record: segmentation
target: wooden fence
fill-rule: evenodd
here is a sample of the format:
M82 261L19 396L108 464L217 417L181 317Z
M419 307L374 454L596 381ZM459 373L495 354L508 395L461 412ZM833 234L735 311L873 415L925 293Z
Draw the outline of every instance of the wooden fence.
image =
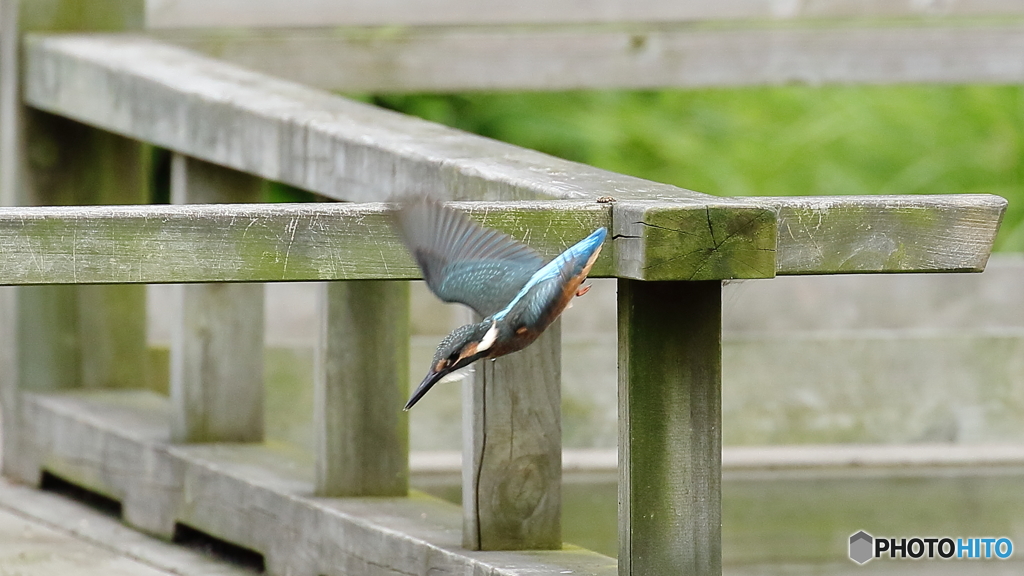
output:
M373 90L734 85L772 82L1021 81L1024 71L1014 46L1024 42L1024 27L981 16L1023 16L1016 2L895 2L876 9L844 1L735 0L723 3L606 2L586 9L573 2L408 4L293 2L283 1L3 0L0 24L0 201L0 284L25 286L3 288L0 337L5 475L35 485L46 472L120 501L126 523L168 538L183 525L261 553L271 574L716 574L721 572L721 279L799 274L983 270L1006 202L987 195L796 198L720 198L576 164L347 100L322 89ZM464 390L463 508L408 492L408 430L401 406L408 389L408 285L419 273L385 221L383 201L414 187L444 194L483 223L511 233L549 257L600 225L613 233L592 275L619 278L619 561L562 544L560 528L559 326L525 351L486 366ZM315 457L263 443L262 291L250 282L322 280L315 394ZM144 283L176 283L169 398L146 391ZM149 205L153 146L172 151L172 205ZM264 180L283 182L344 203L259 204Z

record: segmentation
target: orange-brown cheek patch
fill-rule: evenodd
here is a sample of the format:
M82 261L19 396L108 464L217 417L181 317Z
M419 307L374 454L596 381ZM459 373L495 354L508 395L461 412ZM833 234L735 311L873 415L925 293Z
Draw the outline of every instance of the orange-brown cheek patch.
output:
M477 351L477 343L471 343L463 349L460 353L459 358L460 360L474 355Z
M446 368L447 364L445 359L443 359L438 362L434 368L434 372L440 372Z

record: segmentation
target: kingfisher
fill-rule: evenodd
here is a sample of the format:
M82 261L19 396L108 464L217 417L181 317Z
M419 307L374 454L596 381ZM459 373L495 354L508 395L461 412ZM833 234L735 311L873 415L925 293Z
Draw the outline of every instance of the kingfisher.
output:
M480 322L459 327L442 340L438 346L427 374L404 407L407 412L443 377L482 358L494 359L522 349L534 341L571 303L572 298L586 293L590 287L582 285L599 254L607 233L605 228L600 228L546 264L541 255L526 245L496 230L479 226L465 214L426 196L401 201L393 214L394 226L414 258L429 289L442 301L461 303L470 307L483 318Z

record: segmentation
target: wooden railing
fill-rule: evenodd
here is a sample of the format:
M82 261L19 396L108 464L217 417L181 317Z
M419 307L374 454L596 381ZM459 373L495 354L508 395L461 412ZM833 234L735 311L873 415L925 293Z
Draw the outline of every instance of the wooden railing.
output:
M173 41L337 89L714 85L785 81L1016 81L1023 73L1005 39L1024 39L1015 25L915 23L911 34L932 44L903 41L894 28L753 25L749 18L804 19L823 15L785 11L792 3L748 0L715 10L650 2L608 13L578 14L559 2L490 9L378 12L370 1L342 10L307 11L293 2L98 2L80 13L61 3L4 1L0 19L0 199L0 284L28 286L3 289L0 337L5 475L35 484L44 471L120 501L126 523L168 538L180 524L260 552L272 574L634 574L721 573L721 414L720 399L721 280L793 274L982 271L1007 202L988 195L797 198L720 198L592 168L369 106L175 46ZM383 201L414 188L447 196L485 225L503 229L550 257L600 225L613 233L591 275L619 278L619 561L578 549L561 549L560 331L557 323L531 348L486 366L464 390L463 509L418 494L408 498L408 427L401 406L408 389L408 281L419 273L385 220ZM323 280L316 361L314 459L263 442L262 291L250 282ZM144 283L186 283L175 291L169 399L145 390ZM198 16L218 26L409 24L431 28L249 33L160 31L147 36L46 34L75 27L114 31L196 24ZM172 205L144 205L150 201L150 145L172 150ZM262 180L280 181L344 203L259 205ZM494 30L433 27L440 24L525 24L551 26ZM737 28L693 28L678 23L709 18L738 21ZM919 3L910 2L878 17L917 16ZM984 10L1020 16L1014 3L992 1ZM472 73L442 55L473 56ZM838 2L825 16L859 15ZM422 66L405 59L430 46ZM633 21L619 30L585 24ZM950 38L980 39L968 51ZM330 74L315 73L320 61L329 62ZM265 59L267 45L285 46Z

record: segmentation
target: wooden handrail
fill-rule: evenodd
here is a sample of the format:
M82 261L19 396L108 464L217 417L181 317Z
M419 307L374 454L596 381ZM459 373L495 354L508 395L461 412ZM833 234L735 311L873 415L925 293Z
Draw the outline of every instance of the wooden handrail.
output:
M235 64L315 87L351 93L438 92L481 90L545 90L689 88L799 84L818 85L837 84L976 83L1019 84L1024 78L1024 65L1014 55L1024 41L1024 27L1017 17L971 20L940 18L906 21L858 21L736 22L702 26L689 23L619 23L612 25L582 25L376 28L279 30L269 29L263 32L160 30L153 36ZM792 2L792 6L816 4Z
M735 20L794 20L850 18L872 18L1014 16L1024 15L1024 9L1012 0L958 0L936 3L895 0L879 3L870 3L829 0L804 3L785 0L732 0L725 2L703 2L696 0L673 2L662 0L610 1L583 5L569 0L546 1L532 0L513 4L491 3L481 5L470 0L385 5L369 0L349 2L342 6L328 2L275 0L149 0L145 5L145 25L150 28L214 27L239 28L272 28L306 26L376 26L505 24L689 22Z

